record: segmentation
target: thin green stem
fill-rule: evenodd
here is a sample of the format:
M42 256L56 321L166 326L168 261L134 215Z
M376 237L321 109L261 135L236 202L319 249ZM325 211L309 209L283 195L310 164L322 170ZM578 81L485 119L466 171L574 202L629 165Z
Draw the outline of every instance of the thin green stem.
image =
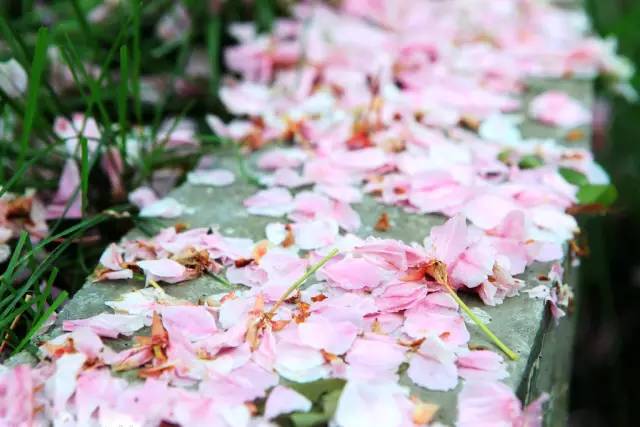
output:
M445 288L454 299L460 307L474 322L490 340L512 360L518 360L519 356L506 345L480 320L462 300L452 288L448 284L444 284Z
M333 249L331 252L316 264L306 271L304 275L302 276L291 285L274 305L270 311L266 315L267 319L273 316L281 305L286 301L293 292L301 287L306 281L310 277L330 260L334 257L339 253L338 249Z

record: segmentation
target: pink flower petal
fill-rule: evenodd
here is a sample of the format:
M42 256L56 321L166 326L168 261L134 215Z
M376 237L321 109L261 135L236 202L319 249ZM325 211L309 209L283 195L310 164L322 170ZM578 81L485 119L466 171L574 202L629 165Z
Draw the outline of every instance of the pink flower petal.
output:
M458 367L459 375L466 380L498 380L506 378L508 375L501 356L493 351L485 350L475 350L459 356L456 363Z
M231 185L235 180L235 176L231 171L224 169L215 169L211 170L197 170L190 172L187 176L187 181L191 184L196 185L207 186L222 187Z
M155 193L151 188L142 186L136 189L130 193L128 197L130 202L136 206L141 209L159 200Z
M86 319L66 320L63 323L63 330L68 331L73 331L78 328L84 327L88 327L97 334L104 337L115 338L121 335L129 336L145 326L144 318L137 315L102 313Z
M359 332L359 328L352 323L347 321L335 321L316 315L315 315L298 325L298 333L301 343L313 348L325 350L329 353L336 355L341 355L348 351Z
M64 168L59 180L58 189L51 204L47 208L46 219L52 219L61 217L70 218L79 218L82 216L81 209L80 174L75 160L70 159L65 162Z
M458 373L455 361L455 355L452 350L445 345L442 341L434 337L428 337L423 343L418 351L411 359L407 373L413 382L422 387L432 390L445 391L453 389L457 385L458 379Z
M294 412L307 412L311 409L312 403L307 398L295 391L287 387L278 385L271 391L266 401L264 414L265 418L270 419L278 417L279 415Z
M287 189L277 187L260 191L249 198L245 199L244 204L250 214L255 215L270 216L277 217L285 215L293 210L293 198Z
M169 334L175 330L179 330L182 335L193 341L207 337L217 331L215 320L211 313L203 306L176 305L163 307L160 311L164 327L168 330Z
M383 272L375 265L362 258L357 258L347 257L339 261L328 264L320 270L319 276L324 277L333 285L347 290L372 289L380 285L384 279Z
M558 91L547 91L533 99L529 107L529 111L532 117L546 124L566 128L572 128L588 124L591 120L591 115L590 111L577 101L569 96L564 92Z
M173 260L165 258L163 259L140 261L136 264L144 271L145 275L151 276L170 283L184 280L186 272L186 268L181 264Z

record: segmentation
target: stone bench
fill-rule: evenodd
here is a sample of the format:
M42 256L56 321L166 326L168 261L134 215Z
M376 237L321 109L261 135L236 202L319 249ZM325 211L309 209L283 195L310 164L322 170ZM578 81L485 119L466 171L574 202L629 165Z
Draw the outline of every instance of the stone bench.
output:
M517 361L505 361L510 375L505 381L526 404L545 392L551 395L545 411L547 425L565 425L567 417L572 341L575 327L573 315L566 316L556 325L543 301L531 298L524 292L495 307L485 306L478 298L467 296L463 297L470 307L484 310L490 317L489 326L503 341L520 355ZM255 192L256 188L241 179L234 159L221 153L220 161L223 166L235 171L238 178L233 185L219 188L201 187L185 184L172 192L171 197L194 209L194 213L165 224L185 222L191 227L217 226L222 234L237 237L247 237L257 240L263 239L265 225L274 219L249 215L242 204L243 200ZM382 205L369 196L360 203L353 206L361 216L362 226L357 234L364 237L371 235L402 240L406 242L421 241L428 234L431 227L445 221L442 216L409 214L396 207ZM89 317L109 310L103 302L117 299L121 294L140 287L140 282L120 282L87 283L63 308L53 331L38 339L50 338L59 333L62 320ZM525 95L525 107L534 95L548 89L562 89L589 106L592 102L592 82L587 80L564 80L560 81L532 81ZM456 397L461 385L451 392L435 392L417 388L405 377L403 383L412 387L412 391L425 401L441 405L436 419L451 426L456 420ZM228 292L216 281L205 276L193 281L164 287L170 295L193 301L217 292ZM528 120L522 126L524 137L552 137L561 141L566 138L562 131L549 128ZM549 265L539 263L532 266L522 277L530 288L539 284L539 276L549 271ZM467 322L471 337L471 344L496 349L472 322ZM565 259L565 281L575 286L577 272L568 253ZM393 226L386 232L375 231L374 225L384 211ZM584 128L580 139L565 143L577 146L587 146L590 136L589 129ZM28 361L29 355L22 354L10 360L10 364ZM139 235L139 231L133 230L129 237ZM120 341L117 346L126 347L128 343Z

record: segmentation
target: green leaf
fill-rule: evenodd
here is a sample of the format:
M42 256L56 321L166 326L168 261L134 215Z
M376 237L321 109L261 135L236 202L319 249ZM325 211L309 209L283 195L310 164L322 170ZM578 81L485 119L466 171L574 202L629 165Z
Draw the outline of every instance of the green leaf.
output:
M341 391L346 383L345 380L335 378L333 379L322 379L307 383L302 383L288 382L287 385L313 402L317 401L322 395L337 390Z
M299 427L312 427L320 425L326 425L329 419L324 413L312 412L303 413L301 412L297 412L290 415L290 418L294 426Z
M518 162L518 166L522 169L531 169L539 167L545 164L542 158L536 155L526 155L521 158L519 164Z
M342 389L337 389L332 391L325 394L322 398L322 404L324 412L328 419L332 418L335 413L337 409L338 402L342 393Z
M509 161L511 156L513 152L509 149L505 149L498 154L497 159L501 162L507 164L509 164Z
M582 173L574 169L564 167L560 167L558 171L561 176L569 183L580 187L589 184L587 177Z
M273 6L269 0L257 0L254 7L256 24L260 32L269 32L272 27L274 19L274 13Z
M577 196L579 203L584 205L591 204L598 204L607 207L612 205L616 200L618 196L617 190L615 186L610 184L604 185L587 184L580 187Z

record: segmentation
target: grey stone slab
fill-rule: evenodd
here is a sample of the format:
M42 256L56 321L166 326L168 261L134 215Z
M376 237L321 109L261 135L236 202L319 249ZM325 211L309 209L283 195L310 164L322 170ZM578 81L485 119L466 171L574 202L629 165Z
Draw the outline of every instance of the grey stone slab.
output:
M570 369L571 347L574 325L570 315L556 327L542 301L531 299L523 293L496 307L485 306L478 298L470 295L462 295L469 305L483 310L491 316L490 328L521 357L517 361L506 361L510 375L506 382L527 404L542 392L550 392L551 398L546 419L547 425L563 425L565 421ZM173 191L171 195L184 204L195 209L195 213L172 221L165 221L167 225L183 221L192 227L209 226L217 227L222 234L238 237L248 237L256 240L264 238L264 227L275 218L250 216L242 206L243 200L258 189L241 178L235 160L221 153L220 164L235 171L238 178L233 185L221 188L201 187L185 184ZM395 206L385 206L366 196L362 202L353 206L361 216L363 225L357 234L364 237L370 235L398 239L408 242L421 242L432 227L445 221L442 216L410 214ZM124 293L141 287L142 283L131 281L87 283L60 312L56 328L45 339L60 332L59 326L63 320L88 317L109 310L103 302L116 299ZM566 90L587 104L592 100L591 81L553 81L532 81L524 97L525 106L532 97L544 90L555 88ZM210 294L229 291L211 278L204 277L187 283L165 286L165 290L173 296L194 301ZM460 386L452 392L434 392L414 387L407 378L402 379L420 398L442 405L437 418L447 424L453 424L456 417L456 396ZM563 140L566 132L528 121L521 127L527 137L550 137ZM537 277L548 272L549 264L534 264L522 277L530 288L539 284ZM468 323L472 344L495 349L474 324ZM388 232L375 231L374 226L382 212L386 212L393 224ZM586 146L590 134L588 128L583 128L584 137L579 141L570 143L576 146ZM574 283L575 272L568 268L567 273ZM12 360L23 362L29 359L22 355ZM141 234L135 230L129 236Z

